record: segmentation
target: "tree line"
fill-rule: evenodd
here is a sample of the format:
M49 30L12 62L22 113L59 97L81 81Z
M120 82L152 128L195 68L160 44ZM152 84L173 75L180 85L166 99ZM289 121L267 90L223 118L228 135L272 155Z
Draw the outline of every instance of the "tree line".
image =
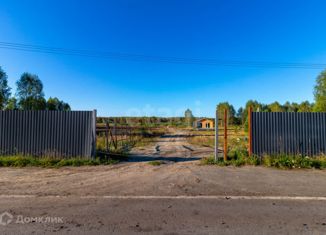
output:
M61 100L56 97L51 97L46 100L43 90L43 84L37 75L29 73L23 73L20 78L16 83L16 93L12 95L11 89L8 84L8 77L4 70L0 67L0 110L49 110L66 111L70 111L71 109L70 105Z
M272 103L268 104L261 103L255 100L249 100L244 107L240 107L236 112L233 105L226 102L222 102L217 105L217 108L219 117L223 117L224 110L227 109L228 111L228 118L230 124L239 125L246 125L247 123L248 113L249 107L252 107L252 110L256 112L326 112L326 70L325 70L317 77L316 82L314 89L314 102L304 101L300 103L290 102L286 101L283 105L276 101Z
M113 125L115 123L118 125L127 126L131 126L150 127L168 126L179 127L185 127L187 126L187 122L185 117L157 117L153 116L151 117L97 117L97 123L109 123Z

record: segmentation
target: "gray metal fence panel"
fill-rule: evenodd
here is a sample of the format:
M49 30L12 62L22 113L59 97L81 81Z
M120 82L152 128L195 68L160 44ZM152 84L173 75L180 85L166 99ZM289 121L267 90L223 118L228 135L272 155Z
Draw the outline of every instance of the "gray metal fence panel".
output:
M315 155L326 154L326 113L306 113L264 112L252 112L252 143L253 153L257 155L270 154L278 154L282 153L291 154L299 154L311 156Z
M68 157L94 157L96 152L96 111L10 111L0 111L0 155L13 155L17 154L41 156Z

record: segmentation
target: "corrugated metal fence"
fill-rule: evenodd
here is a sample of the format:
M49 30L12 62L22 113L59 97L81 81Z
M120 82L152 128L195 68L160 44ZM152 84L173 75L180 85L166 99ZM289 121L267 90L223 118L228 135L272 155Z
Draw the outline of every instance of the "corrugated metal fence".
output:
M257 155L286 153L287 154L299 154L311 156L326 153L326 113L302 113L270 112L272 113L264 112L252 112L252 146L253 153Z
M0 111L0 154L7 155L17 154L43 156L70 157L76 156L89 158L95 156L96 140L96 111L9 111Z

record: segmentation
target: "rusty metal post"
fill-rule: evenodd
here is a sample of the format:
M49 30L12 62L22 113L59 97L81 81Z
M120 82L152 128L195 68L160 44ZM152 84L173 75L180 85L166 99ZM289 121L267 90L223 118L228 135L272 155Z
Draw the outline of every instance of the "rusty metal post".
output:
M116 151L118 147L118 143L117 130L117 120L118 119L114 118L114 125L113 134L115 145L115 146Z
M248 137L249 146L248 150L249 156L252 156L252 108L250 105L248 112L248 135L249 139Z
M227 121L228 113L226 108L224 111L224 161L227 161L228 143L227 145L227 127L228 119Z
M218 111L216 108L215 123L215 161L219 160L218 159Z

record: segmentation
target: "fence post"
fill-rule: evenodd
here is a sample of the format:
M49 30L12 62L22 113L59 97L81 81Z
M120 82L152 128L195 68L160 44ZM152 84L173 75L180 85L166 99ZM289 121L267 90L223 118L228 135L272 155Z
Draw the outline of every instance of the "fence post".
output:
M215 161L219 160L218 159L218 111L216 107L215 123Z
M228 123L227 125L228 121L227 119L228 113L226 108L224 111L224 161L227 161L227 154L228 150L227 139L227 127Z
M117 120L118 119L114 118L114 125L113 134L114 140L113 141L115 144L115 148L117 151L118 147L118 143L117 130Z
M252 108L250 105L248 112L248 135L249 139L248 137L249 146L248 153L249 151L249 156L252 156Z

